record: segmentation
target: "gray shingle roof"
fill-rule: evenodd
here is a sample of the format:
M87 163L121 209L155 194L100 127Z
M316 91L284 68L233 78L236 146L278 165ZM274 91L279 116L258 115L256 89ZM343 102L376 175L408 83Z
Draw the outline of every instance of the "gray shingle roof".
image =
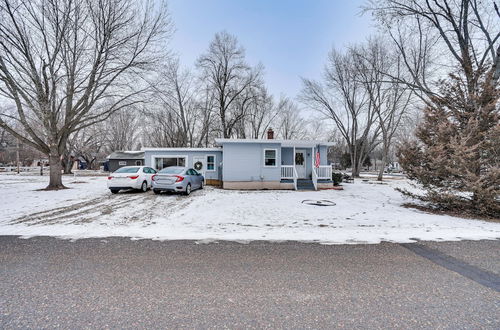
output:
M116 151L112 153L106 158L111 159L144 159L144 152L140 151Z

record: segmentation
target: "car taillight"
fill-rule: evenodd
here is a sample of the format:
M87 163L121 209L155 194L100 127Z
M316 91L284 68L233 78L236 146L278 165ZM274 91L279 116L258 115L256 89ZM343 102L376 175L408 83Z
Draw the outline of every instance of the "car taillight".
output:
M152 181L155 181L156 174L151 177Z
M108 176L108 180L110 180L114 178L112 176Z
M129 178L134 180L138 178L140 176L137 175L135 176L129 176Z
M175 182L180 182L184 180L184 178L185 177L176 175L177 178Z

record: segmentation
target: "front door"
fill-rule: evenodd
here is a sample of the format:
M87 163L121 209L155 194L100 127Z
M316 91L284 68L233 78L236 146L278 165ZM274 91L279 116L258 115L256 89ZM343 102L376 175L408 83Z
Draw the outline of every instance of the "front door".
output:
M305 179L306 177L306 154L305 150L296 150L295 155L295 167L299 179Z
M206 160L205 156L194 156L193 159L193 167L196 171L200 173L204 176L205 175L206 167Z

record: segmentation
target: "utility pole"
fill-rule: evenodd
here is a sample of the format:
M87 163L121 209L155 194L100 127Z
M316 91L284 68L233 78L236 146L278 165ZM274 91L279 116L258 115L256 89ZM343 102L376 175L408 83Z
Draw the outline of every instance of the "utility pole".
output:
M21 173L20 172L20 168L19 151L20 146L19 143L19 139L16 139L16 158L17 174Z

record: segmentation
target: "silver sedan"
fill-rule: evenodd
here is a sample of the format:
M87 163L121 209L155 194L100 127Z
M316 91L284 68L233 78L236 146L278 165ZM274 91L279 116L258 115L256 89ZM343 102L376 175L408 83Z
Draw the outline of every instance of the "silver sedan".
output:
M152 177L152 188L154 193L159 195L162 191L169 192L180 192L189 195L194 189L203 189L204 183L204 177L194 169L183 167L168 167L161 170Z

